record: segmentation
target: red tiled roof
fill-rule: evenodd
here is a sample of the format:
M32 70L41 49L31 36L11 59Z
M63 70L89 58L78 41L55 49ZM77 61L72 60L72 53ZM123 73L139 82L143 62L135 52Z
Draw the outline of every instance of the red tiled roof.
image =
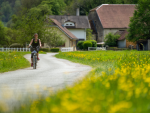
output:
M116 32L115 35L118 34L120 35L120 38L117 40L124 40L125 39L127 34L128 34L128 31L126 30L120 30Z
M128 28L128 26L130 22L130 17L133 17L133 15L135 8L136 5L120 4L121 5L117 4L104 4L90 11L96 10L102 24L103 28Z
M69 38L77 40L79 39L69 31L66 27L62 27L61 23L60 23L56 20L55 19L51 19L54 23L55 24L64 32L69 36Z

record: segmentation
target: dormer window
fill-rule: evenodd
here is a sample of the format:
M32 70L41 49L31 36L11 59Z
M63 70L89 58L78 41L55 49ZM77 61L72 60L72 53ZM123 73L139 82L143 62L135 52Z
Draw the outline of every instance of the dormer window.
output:
M64 26L67 27L75 27L75 23L70 21L68 21L64 23Z

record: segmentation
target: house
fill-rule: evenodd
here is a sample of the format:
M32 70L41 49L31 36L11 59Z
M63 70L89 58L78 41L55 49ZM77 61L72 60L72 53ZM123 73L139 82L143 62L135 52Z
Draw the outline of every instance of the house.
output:
M134 43L127 40L126 37L128 35L128 31L126 30L120 30L116 32L115 35L117 34L120 35L119 39L117 40L118 46L118 48L131 48L132 46L132 49L136 49L137 45L137 43Z
M86 40L86 29L90 28L90 26L89 21L87 16L71 16L67 15L69 16L64 16L50 15L49 18L57 20L61 25L61 26L65 27L74 35L78 38L77 42L81 40Z
M114 34L115 33L120 30L127 30L128 26L130 22L130 17L133 17L133 15L135 8L136 5L120 4L103 4L91 10L88 16L92 30L93 30L93 34L95 34L97 42L104 42L104 37L110 32Z
M51 19L52 21L52 25L49 27L55 29L56 32L57 30L57 33L61 35L61 37L65 40L65 44L60 47L73 47L73 50L76 51L76 40L78 40L78 38L74 35L65 27L60 24L62 23L60 23L56 20L55 19ZM44 42L44 47L42 48L46 48L49 46L45 43Z

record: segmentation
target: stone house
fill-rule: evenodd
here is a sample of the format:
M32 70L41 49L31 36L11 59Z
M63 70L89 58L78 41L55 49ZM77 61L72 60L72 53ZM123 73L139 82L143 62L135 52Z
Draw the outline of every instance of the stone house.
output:
M55 19L51 19L52 21L52 25L50 25L49 29L51 29L51 28L55 29L56 32L60 35L61 35L61 37L65 40L65 44L60 47L73 47L73 50L76 51L76 40L78 40L78 38L74 35L65 27L60 24L62 23L60 23L56 20ZM44 42L43 48L49 48L49 46L45 43Z
M93 29L93 34L95 34L97 42L104 42L104 37L110 32L114 34L115 33L120 30L125 30L127 29L130 22L130 17L133 17L133 15L135 8L136 5L120 4L103 4L91 10L88 16L90 23L92 31Z

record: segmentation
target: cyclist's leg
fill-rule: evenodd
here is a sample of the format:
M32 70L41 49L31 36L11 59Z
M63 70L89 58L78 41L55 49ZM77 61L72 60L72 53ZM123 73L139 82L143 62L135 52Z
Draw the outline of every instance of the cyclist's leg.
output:
M39 58L39 51L37 51L37 60L41 60Z

